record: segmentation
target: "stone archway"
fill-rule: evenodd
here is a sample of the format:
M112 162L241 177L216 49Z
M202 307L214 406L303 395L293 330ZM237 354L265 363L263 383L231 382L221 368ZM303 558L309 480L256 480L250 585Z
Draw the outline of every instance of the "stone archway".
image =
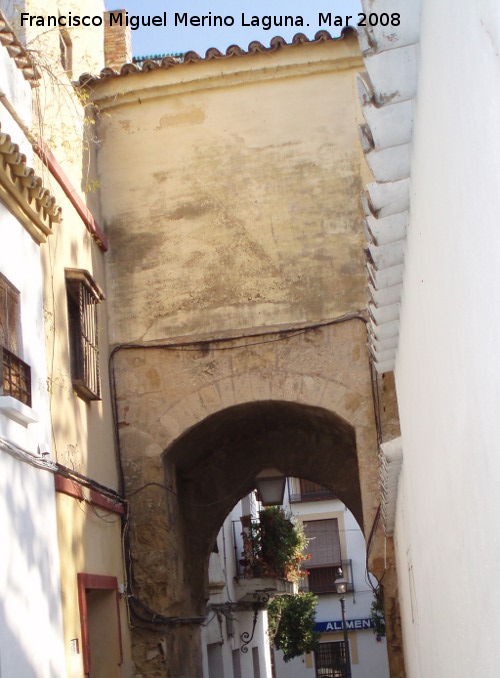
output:
M363 522L355 434L354 428L338 416L322 408L281 401L260 401L231 407L208 417L175 441L165 453L166 474L175 472L178 507L184 530L185 575L191 598L191 614L204 613L200 607L208 597L208 560L219 529L233 506L253 489L255 475L266 465L279 468L285 475L306 478L328 487L349 507L361 526Z
M234 503L253 487L253 473L259 465L276 462L284 473L307 478L332 487L353 511L368 538L378 506L378 448L374 412L372 377L366 349L365 324L358 317L299 332L200 344L192 343L174 346L127 347L115 354L119 436L126 494L130 504L130 536L135 592L140 600L161 615L183 619L201 614L206 600L206 567L211 545L226 514ZM170 663L181 668L190 657L190 675L197 676L195 630L182 629L167 634ZM145 631L135 631L135 660L139 663L156 639ZM167 675L160 666L157 673L148 668L146 676Z

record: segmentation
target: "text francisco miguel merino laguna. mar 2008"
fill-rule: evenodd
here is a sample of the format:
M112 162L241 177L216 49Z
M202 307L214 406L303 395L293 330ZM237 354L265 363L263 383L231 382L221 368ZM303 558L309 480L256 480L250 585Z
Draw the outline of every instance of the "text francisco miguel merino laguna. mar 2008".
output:
M228 27L237 25L243 27L257 27L267 30L277 27L306 27L310 25L308 18L300 15L253 15L243 12L237 15L219 15L209 12L204 15L194 15L184 12L163 13L156 15L130 15L125 12L110 12L104 15L80 15L69 12L63 15L38 15L22 12L20 15L21 27L31 26L51 28L99 27L107 23L111 26L128 26L132 31L142 27ZM335 27L376 25L389 26L398 26L400 22L400 14L396 13L337 15L331 12L318 12L317 22L312 25L326 28Z

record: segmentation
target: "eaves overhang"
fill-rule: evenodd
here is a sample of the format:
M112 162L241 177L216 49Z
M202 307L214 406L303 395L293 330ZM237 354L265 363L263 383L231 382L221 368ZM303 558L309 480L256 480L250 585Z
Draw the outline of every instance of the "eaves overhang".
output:
M366 161L375 181L366 185L362 199L364 215L363 227L367 241L366 256L368 310L369 314L368 331L369 348L377 373L385 373L394 370L399 338L399 318L410 202L411 148L413 128L413 100L416 95L420 10L419 0L361 0L366 14L399 16L399 25L371 26L359 30L359 40L366 70L358 75L358 92L365 121L360 127L360 140Z
M17 66L22 72L24 77L29 83L31 87L36 87L41 76L40 71L35 64L29 51L23 45L17 36L13 28L11 27L4 14L0 10L0 44L6 48L9 55L15 62Z
M230 45L224 53L214 47L208 49L203 57L194 51L187 51L181 60L178 56L167 55L163 58L142 59L137 62L125 63L118 69L107 67L101 70L98 75L86 73L81 75L78 82L80 86L93 85L102 80L136 74L181 67L190 64L231 59L237 57L277 52L284 47L320 43L333 40L338 41L356 35L356 30L350 27L346 27L339 38L333 38L327 30L321 30L316 33L314 39L310 40L304 33L297 33L289 43L280 36L276 36L271 39L268 47L257 41L251 42L246 50L237 45Z

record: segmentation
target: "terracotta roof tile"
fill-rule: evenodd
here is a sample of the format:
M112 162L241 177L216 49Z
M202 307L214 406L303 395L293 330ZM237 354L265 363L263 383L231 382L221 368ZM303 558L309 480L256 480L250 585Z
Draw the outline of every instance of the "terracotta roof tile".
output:
M21 43L14 30L10 25L2 12L0 10L0 42L7 50L9 54L14 60L17 66L23 73L24 78L30 83L31 87L37 86L37 82L40 78L41 74L34 62L29 52Z
M340 39L357 34L355 29L351 27L346 27L339 38L333 38L327 30L318 31L311 41L305 34L299 33L294 36L290 43L280 36L273 37L268 48L258 41L252 41L246 50L237 45L230 45L224 53L214 47L208 49L203 58L196 51L189 51L184 54L182 59L168 55L161 59L154 58L142 60L138 63L126 63L118 70L108 67L100 71L99 75L94 75L87 73L81 75L79 79L79 85L91 84L105 78L119 77L135 73L147 72L160 69L165 69L185 63L192 63L217 59L224 59L251 54L275 52L283 46L292 45L299 45L307 43L318 43L336 39Z
M23 220L24 225L37 242L43 242L52 231L52 224L61 221L61 207L57 205L56 199L47 188L43 186L42 178L36 175L34 169L27 165L25 155L21 153L18 145L12 142L10 135L1 131L0 124L0 193L6 200L7 204L19 206L23 214L29 218ZM19 216L16 211L14 213Z

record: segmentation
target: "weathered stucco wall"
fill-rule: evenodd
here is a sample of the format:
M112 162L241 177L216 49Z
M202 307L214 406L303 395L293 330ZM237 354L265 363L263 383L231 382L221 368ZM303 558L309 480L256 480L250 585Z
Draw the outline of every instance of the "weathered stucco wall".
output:
M99 166L104 223L111 242L109 271L112 282L112 341L151 340L174 336L219 334L242 329L335 317L364 306L362 233L359 225L360 161L356 124L355 71L361 64L355 37L283 47L275 53L252 54L219 61L189 63L151 72L102 81L93 95L101 109Z

